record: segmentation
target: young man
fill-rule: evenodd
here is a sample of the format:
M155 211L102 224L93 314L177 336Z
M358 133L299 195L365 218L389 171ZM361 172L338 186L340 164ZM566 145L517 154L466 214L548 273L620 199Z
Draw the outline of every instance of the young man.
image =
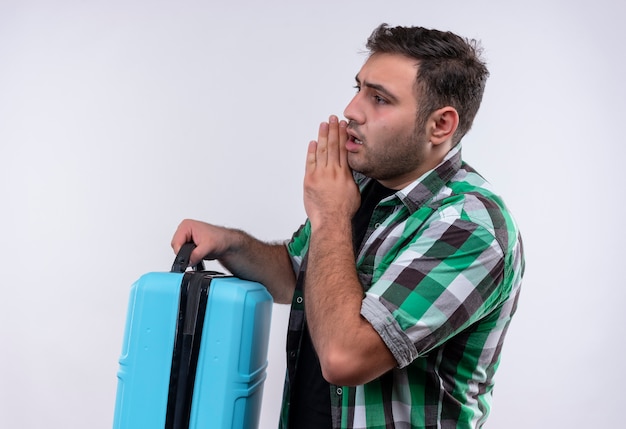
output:
M287 344L287 371L280 427L285 428L479 428L488 416L493 381L506 331L516 307L524 266L523 253L518 230L506 207L483 178L462 161L460 140L469 129L480 104L488 72L474 44L453 34L415 27L378 27L367 41L370 56L356 76L357 93L344 112L347 122L334 116L320 125L318 138L308 146L304 183L304 202L308 219L286 244L263 243L243 232L190 220L182 221L171 243L176 252L186 240L197 244L190 263L194 264L203 256L217 259L236 276L264 283L277 303L292 303Z

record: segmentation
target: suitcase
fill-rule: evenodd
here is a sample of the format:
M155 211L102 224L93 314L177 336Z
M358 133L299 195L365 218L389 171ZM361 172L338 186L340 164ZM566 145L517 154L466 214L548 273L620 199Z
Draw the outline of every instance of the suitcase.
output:
M267 367L267 358L272 302L271 296L261 284L211 271L204 271L201 264L190 271L186 269L193 244L187 243L178 254L170 272L150 273L141 276L131 287L122 351L119 361L118 384L113 425L113 429L214 429L257 428Z

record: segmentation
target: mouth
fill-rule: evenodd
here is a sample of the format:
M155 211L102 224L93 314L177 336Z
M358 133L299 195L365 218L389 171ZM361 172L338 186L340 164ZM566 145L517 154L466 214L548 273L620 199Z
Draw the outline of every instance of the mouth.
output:
M355 132L350 130L349 132L348 130L348 141L358 145L362 145L363 143L363 142Z

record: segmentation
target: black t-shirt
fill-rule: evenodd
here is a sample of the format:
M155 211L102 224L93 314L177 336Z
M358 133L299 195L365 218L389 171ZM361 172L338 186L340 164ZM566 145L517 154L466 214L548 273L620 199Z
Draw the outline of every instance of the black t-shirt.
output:
M361 195L361 203L359 208L352 220L353 238L353 242L356 254L366 233L371 217L376 206L380 201L396 192L395 190L387 188L382 185L376 180L372 180L370 184L364 189Z
M332 427L330 397L330 385L322 376L320 364L309 334L308 328L305 324L301 342L297 371L291 386L290 428L297 429L320 429ZM383 186L373 179L371 183L364 189L361 195L361 205L352 220L353 238L354 247L356 252L365 236L370 219L374 209L381 200L396 192Z

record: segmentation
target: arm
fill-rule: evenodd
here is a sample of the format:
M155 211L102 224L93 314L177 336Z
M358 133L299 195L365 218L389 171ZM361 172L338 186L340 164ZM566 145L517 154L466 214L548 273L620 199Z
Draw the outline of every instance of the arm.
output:
M179 226L172 240L172 247L176 253L185 242L192 241L197 245L191 256L190 264L194 265L202 259L218 259L231 273L240 278L260 282L267 288L276 303L290 303L295 287L295 276L287 250L283 244L275 244L262 242L242 231L217 226L193 220L184 220Z
M352 243L351 219L360 204L360 196L348 165L345 144L347 138L345 121L339 123L336 117L331 117L330 122L321 124L317 143L312 141L308 148L304 187L305 208L311 224L311 235L305 289L305 309L311 337L320 360L323 375L331 383L341 385L352 385L363 384L381 375L397 365L393 356L379 335L368 321L361 316L361 307L364 296L362 286L358 280Z

